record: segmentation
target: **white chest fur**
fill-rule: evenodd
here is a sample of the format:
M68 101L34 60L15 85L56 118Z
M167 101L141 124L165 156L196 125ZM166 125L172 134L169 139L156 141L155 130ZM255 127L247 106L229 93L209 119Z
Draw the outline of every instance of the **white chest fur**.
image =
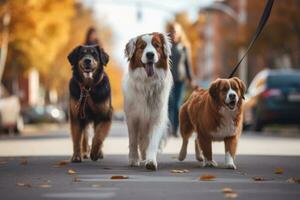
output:
M139 120L148 122L150 120L155 119L159 120L162 118L166 118L163 121L167 120L167 115L169 94L172 86L172 76L170 70L164 71L163 69L159 69L155 68L154 76L152 78L148 78L144 69L142 68L138 68L133 71L129 71L129 73L125 75L123 84L124 104L125 113L128 115L129 114L133 117L139 118Z
M234 119L236 116L236 111L232 111L226 108L222 107L219 111L219 112L222 116L222 119L220 124L216 131L212 132L211 133L212 139L216 141L220 141L224 139L226 137L234 136L236 133L237 126L234 124Z

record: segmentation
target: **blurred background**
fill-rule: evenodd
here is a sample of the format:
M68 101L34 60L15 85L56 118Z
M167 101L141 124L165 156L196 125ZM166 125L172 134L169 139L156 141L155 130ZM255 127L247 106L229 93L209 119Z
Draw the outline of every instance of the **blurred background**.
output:
M128 67L123 55L124 46L130 38L139 34L156 31L169 32L172 25L175 32L181 30L181 42L186 50L189 63L190 82L207 88L211 81L219 77L227 77L245 50L255 30L266 1L256 0L187 0L183 1L173 0L156 1L142 0L0 0L0 77L1 81L0 96L0 126L3 133L17 133L24 132L24 125L31 128L40 124L49 123L64 125L68 119L68 82L71 76L71 68L66 58L69 52L76 46L85 42L87 30L92 26L96 29L98 39L111 58L106 70L111 80L115 114L114 119L118 121L124 120L123 111L123 99L121 89L121 82L123 73ZM266 126L271 125L276 128L282 125L295 128L298 135L300 120L300 20L298 13L300 9L300 2L296 0L275 1L271 16L264 30L240 68L238 75L250 87L246 95L245 116L245 127L257 131L262 131ZM191 84L185 84L183 92L187 97L191 91ZM178 103L184 101L179 98Z

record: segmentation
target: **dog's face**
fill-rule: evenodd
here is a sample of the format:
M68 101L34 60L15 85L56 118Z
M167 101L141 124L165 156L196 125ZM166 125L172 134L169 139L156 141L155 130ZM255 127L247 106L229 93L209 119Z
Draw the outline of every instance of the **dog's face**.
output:
M127 44L125 50L125 55L130 63L130 66L132 70L139 68L144 68L145 74L149 77L153 76L157 68L167 69L168 65L169 57L171 53L171 45L169 37L164 34L155 32L153 33L141 35L137 37L130 40Z
M98 73L98 75L102 73L103 73L103 67L107 64L109 60L109 56L105 53L103 49L98 46L92 45L94 46L79 46L77 47L69 54L68 59L74 70L75 67L77 71L78 71L80 76L83 80L93 80Z
M239 78L236 77L229 79L218 79L212 83L209 89L209 93L214 100L219 104L226 107L230 110L234 110L239 106L241 105L242 101L243 98L244 100L244 95L246 88L245 84L239 79Z

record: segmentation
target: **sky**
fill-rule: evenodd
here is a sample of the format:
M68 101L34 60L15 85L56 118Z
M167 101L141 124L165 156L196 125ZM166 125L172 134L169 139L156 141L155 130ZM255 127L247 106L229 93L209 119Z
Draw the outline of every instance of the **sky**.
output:
M212 2L212 0L140 0L84 0L87 5L93 9L96 20L102 21L105 20L105 24L110 26L113 32L114 40L112 52L113 56L121 66L123 68L127 66L124 56L124 49L126 44L132 37L149 32L163 32L166 22L173 19L175 13L181 11L188 11L190 19L196 19L198 11L201 6L205 6ZM138 13L142 14L138 21Z

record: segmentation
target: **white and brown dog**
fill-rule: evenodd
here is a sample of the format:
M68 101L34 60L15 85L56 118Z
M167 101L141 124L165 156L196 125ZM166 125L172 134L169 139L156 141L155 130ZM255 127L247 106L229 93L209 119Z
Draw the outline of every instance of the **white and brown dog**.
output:
M212 158L212 141L224 141L225 145L225 168L236 169L234 162L238 140L242 130L242 106L245 90L245 85L241 80L235 77L230 79L218 79L211 84L209 90L199 89L195 90L187 101L181 107L179 116L180 120L180 130L183 140L183 141L179 157L180 162L185 159L187 151L188 140L193 131L197 132L197 137L195 143L196 159L203 162L204 166L217 166L217 163Z
M129 166L139 166L141 160L145 160L145 165L148 170L157 170L157 154L160 141L167 128L168 120L168 101L170 92L172 85L172 76L169 65L169 57L171 53L171 44L167 35L155 32L153 33L141 35L131 39L126 45L125 54L129 62L129 68L124 78L123 85L124 101L124 105L129 135Z

